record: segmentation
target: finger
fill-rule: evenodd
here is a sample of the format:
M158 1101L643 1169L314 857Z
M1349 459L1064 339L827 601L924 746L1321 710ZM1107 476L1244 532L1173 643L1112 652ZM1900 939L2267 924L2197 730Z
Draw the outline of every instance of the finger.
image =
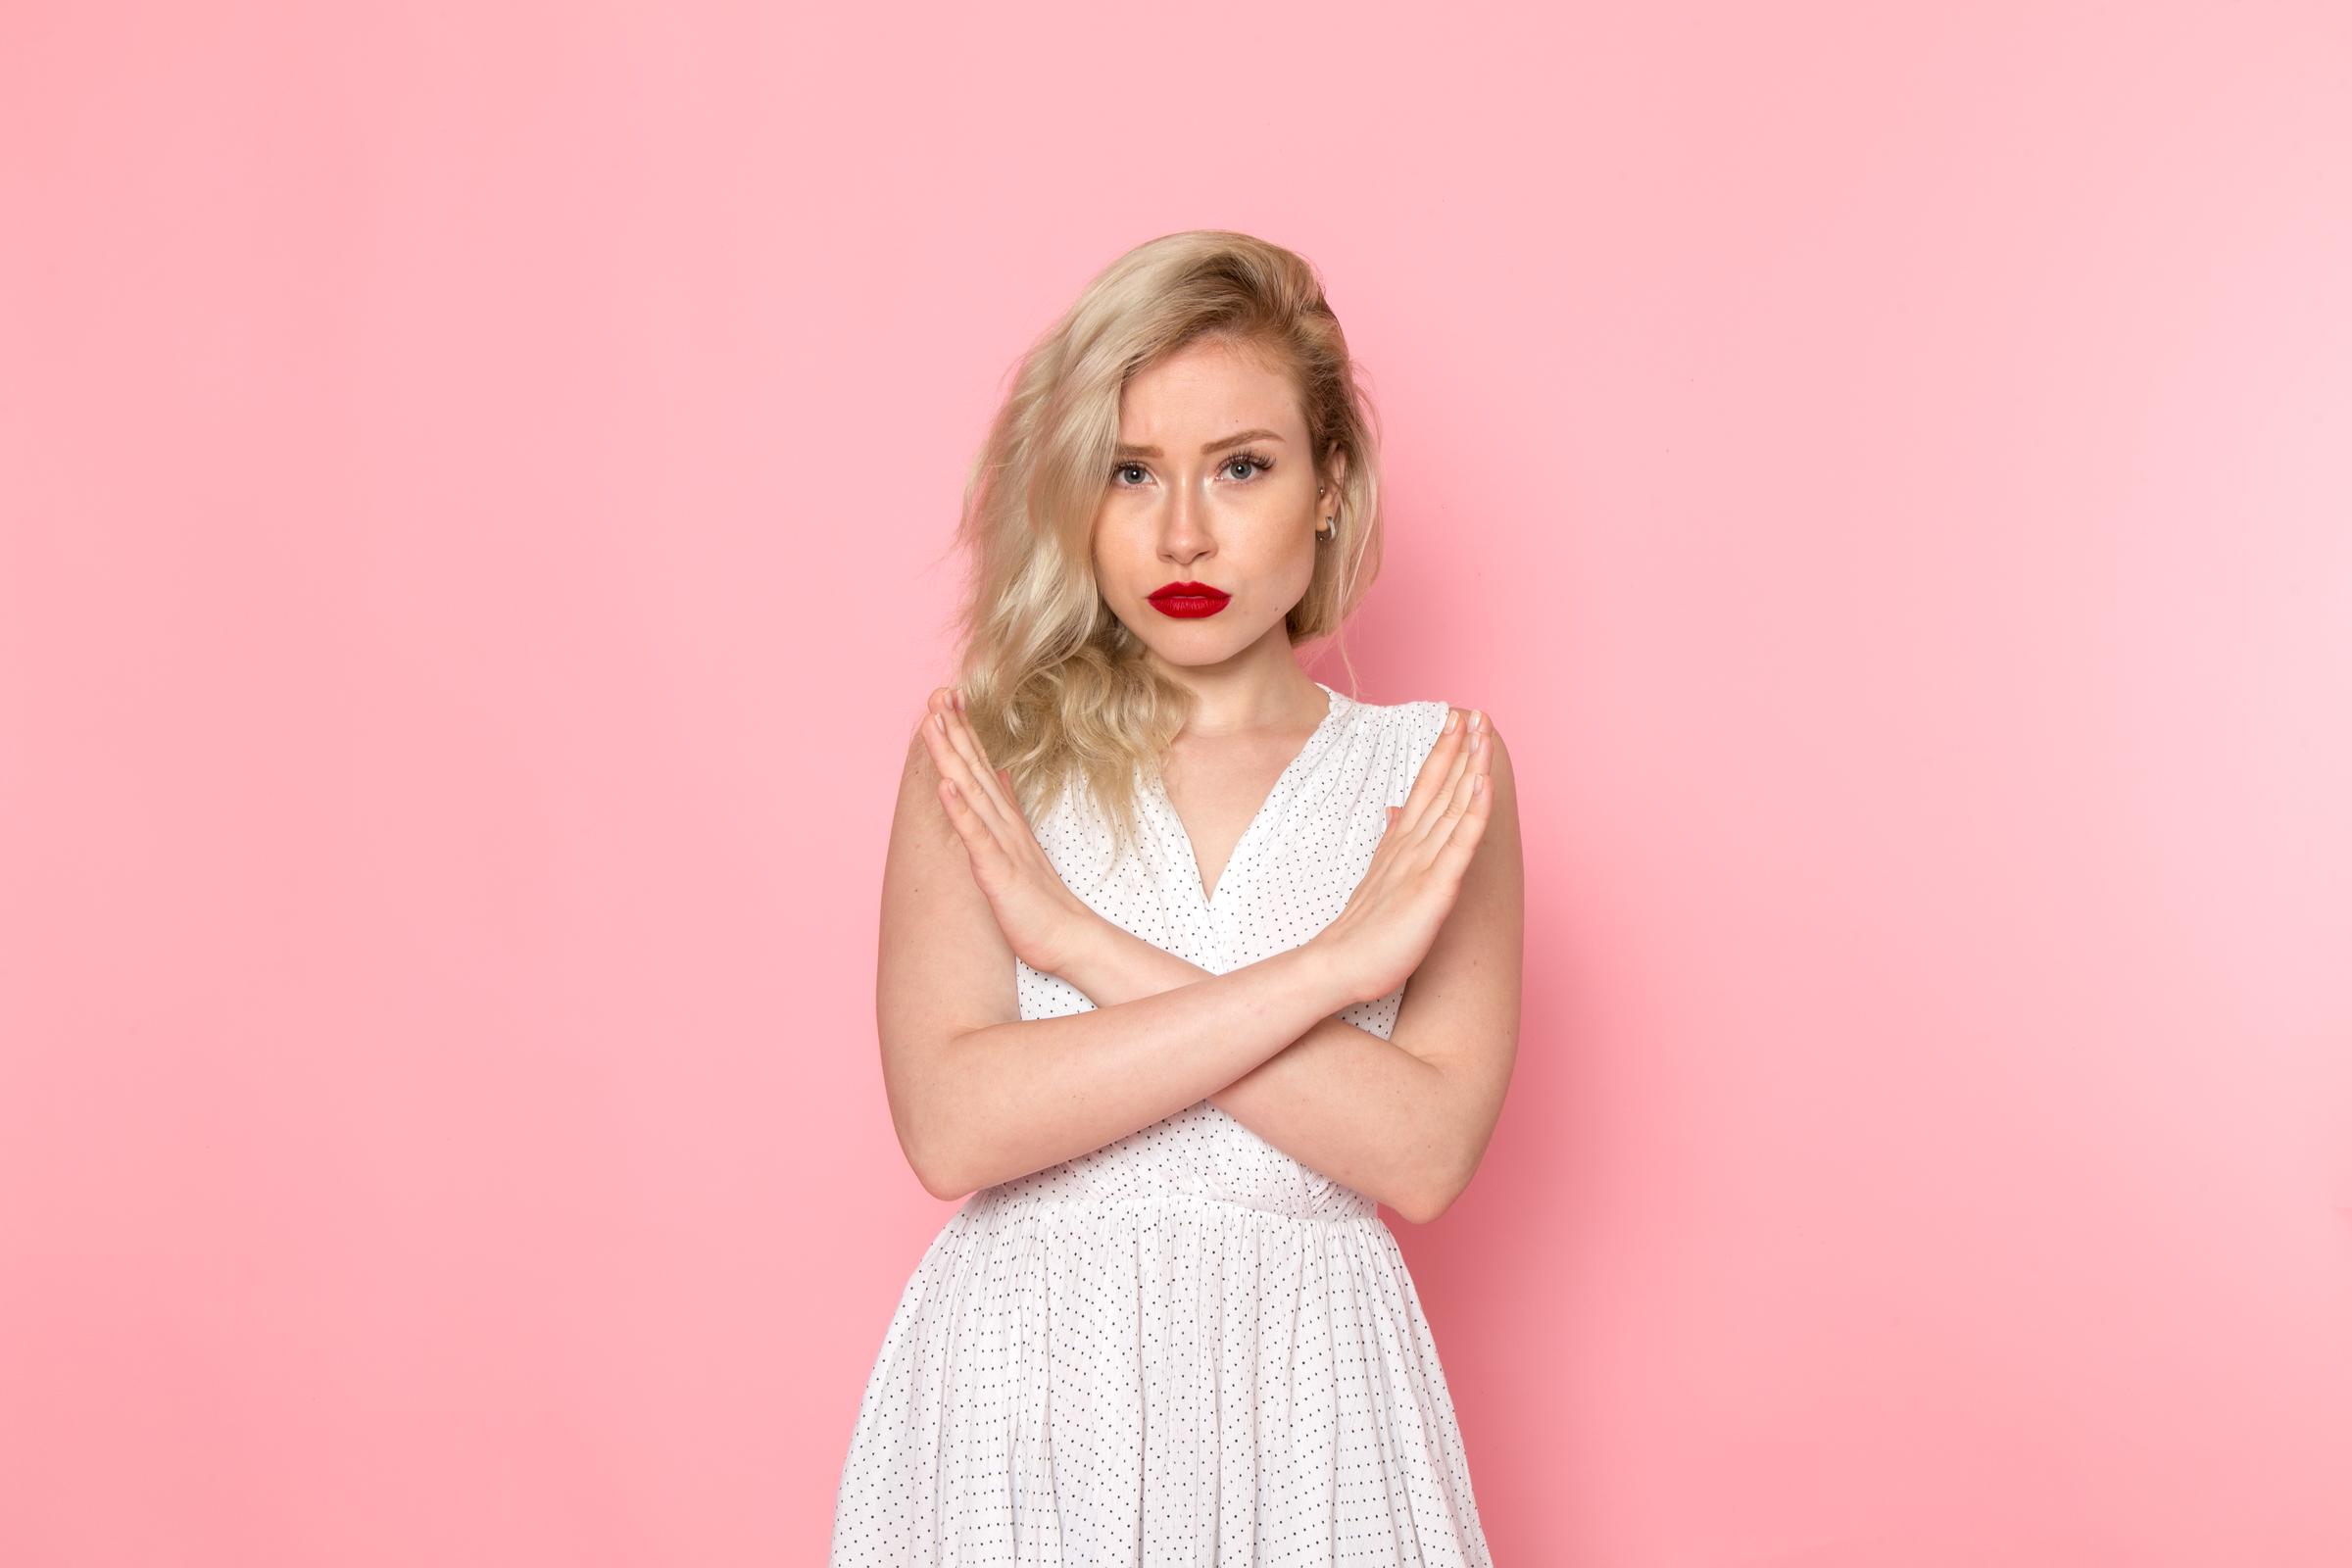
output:
M990 771L974 740L956 710L952 693L943 704L939 716L941 733L961 762L966 777L958 777L958 784L970 794L975 809L989 807L981 777Z
M1444 819L1462 790L1471 760L1471 748L1477 736L1471 724L1478 716L1478 710L1469 710L1461 720L1457 745L1430 805L1414 827L1420 835L1442 834Z
M946 731L944 710L938 695L934 693L917 726L941 778L951 777L960 765L960 758L955 753Z
M942 701L936 699L924 722L924 734L942 777L953 780L965 795L967 805L983 815L984 820L996 820L997 813L982 788L974 779L972 765L956 743L953 716Z
M935 688L927 699L917 728L942 776L948 776L942 755L947 739L943 721L944 706L943 695L946 688Z
M953 779L943 776L938 783L935 792L949 820L959 836L965 839L968 849L975 834L983 838L990 837L984 824L980 823L967 799Z
M1446 719L1437 732L1437 741L1430 746L1430 754L1421 760L1421 770L1413 774L1413 789L1404 791L1404 804L1396 823L1408 830L1430 807L1451 764L1451 750L1460 744L1460 731L1463 727L1463 709L1446 707Z
M967 796L953 780L942 778L939 788L939 796L952 823L964 845L976 875L983 865L1003 853L990 826L973 808Z
M1456 782L1456 802L1465 811L1475 794L1481 787L1478 781L1490 775L1494 750L1492 724L1481 711L1473 711L1473 726L1469 729L1465 745L1463 774Z
M964 701L959 688L945 685L934 692L930 710L941 720L936 732L942 735L964 764L964 772L959 781L971 797L974 808L1002 820L1006 814L1004 804L994 792L992 771L964 716Z
M1449 708L1445 725L1418 772L1396 823L1408 832L1414 827L1438 792L1447 766L1447 748L1458 745L1464 715L1461 710Z
M1490 775L1474 775L1474 788L1470 801L1456 821L1439 857L1439 864L1451 874L1457 876L1466 873L1491 818L1494 792Z
M952 703L946 715L949 736L971 771L975 792L985 794L987 808L995 812L1001 820L1008 821L1019 814L1001 787L1001 783L962 709Z
M1413 838L1414 866L1426 868L1439 862L1463 814L1478 777L1472 751L1478 740L1476 732L1469 732L1465 721L1466 736L1459 764L1454 770L1444 791L1424 815Z
M1470 732L1465 748L1465 764L1448 797L1439 824L1431 830L1431 838L1444 841L1460 832L1462 822L1478 802L1491 792L1491 769L1494 751L1491 732L1482 717L1479 726Z

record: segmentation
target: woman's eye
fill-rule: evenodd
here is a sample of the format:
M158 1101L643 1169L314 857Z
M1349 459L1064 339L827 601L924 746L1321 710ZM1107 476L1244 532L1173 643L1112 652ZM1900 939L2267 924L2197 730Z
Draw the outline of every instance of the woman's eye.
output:
M1272 466L1270 462L1254 455L1241 454L1227 460L1219 470L1246 483ZM1141 474L1145 471L1139 463L1123 463L1113 466L1112 475L1113 483L1125 487L1133 487L1126 478L1130 473ZM1237 466L1245 471L1235 473Z

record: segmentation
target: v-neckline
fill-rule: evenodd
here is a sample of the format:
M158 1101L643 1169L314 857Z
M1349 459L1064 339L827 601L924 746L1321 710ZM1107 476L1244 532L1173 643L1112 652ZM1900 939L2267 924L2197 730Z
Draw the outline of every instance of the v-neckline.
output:
M1187 870L1186 882L1200 909L1214 911L1218 898L1226 891L1243 851L1263 824L1271 808L1295 775L1303 770L1321 747L1349 699L1319 681L1315 682L1327 695L1327 711L1278 776L1229 851L1213 890L1205 890L1191 835L1158 774L1154 773L1152 788L1164 809L1177 844L1181 846Z

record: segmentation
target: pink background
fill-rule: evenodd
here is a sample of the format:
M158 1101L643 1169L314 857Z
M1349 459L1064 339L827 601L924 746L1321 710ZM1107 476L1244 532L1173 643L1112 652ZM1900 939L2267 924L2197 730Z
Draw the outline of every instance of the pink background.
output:
M1477 1183L1437 1225L1396 1225L1434 1319L1499 1564L1630 1568L2342 1565L2352 1548L2352 16L2339 4L1448 8L1367 29L1362 8L875 12L780 6L46 5L0 22L0 1560L16 1566L816 1563L858 1394L906 1275L946 1215L903 1164L882 1101L871 1013L875 897L903 740L945 662L956 495L1012 357L1118 251L1179 226L1241 226L1321 265L1386 420L1391 562L1353 639L1359 695L1484 705L1517 758L1529 869L1529 988L1516 1085Z

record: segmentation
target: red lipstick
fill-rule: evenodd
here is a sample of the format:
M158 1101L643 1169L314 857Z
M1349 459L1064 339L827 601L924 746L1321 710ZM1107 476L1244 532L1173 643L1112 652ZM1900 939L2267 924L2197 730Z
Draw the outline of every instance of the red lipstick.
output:
M1165 584L1148 596L1149 602L1165 614L1181 618L1195 618L1213 614L1222 610L1230 600L1230 595L1221 590L1197 582L1182 581Z

